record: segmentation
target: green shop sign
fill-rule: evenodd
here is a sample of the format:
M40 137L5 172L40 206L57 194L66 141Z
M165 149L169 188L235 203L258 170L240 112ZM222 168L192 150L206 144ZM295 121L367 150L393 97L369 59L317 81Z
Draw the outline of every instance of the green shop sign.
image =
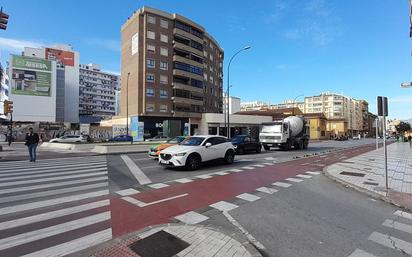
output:
M14 68L29 69L43 71L51 71L51 61L47 60L22 56L13 56L12 60L12 64Z

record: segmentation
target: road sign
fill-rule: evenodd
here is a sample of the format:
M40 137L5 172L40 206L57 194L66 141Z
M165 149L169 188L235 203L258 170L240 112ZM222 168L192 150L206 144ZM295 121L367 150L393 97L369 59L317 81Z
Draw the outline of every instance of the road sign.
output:
M13 112L13 102L11 101L6 100L2 103L4 103L4 114L6 115Z
M388 106L387 97L378 96L377 99L378 112L378 116L388 116Z

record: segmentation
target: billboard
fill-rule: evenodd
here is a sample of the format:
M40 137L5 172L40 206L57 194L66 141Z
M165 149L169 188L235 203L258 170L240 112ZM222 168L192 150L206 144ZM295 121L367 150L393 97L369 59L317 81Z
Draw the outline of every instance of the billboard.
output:
M51 92L52 75L51 71L52 69L52 65L51 61L41 59L22 56L12 56L11 85L11 90L14 95L21 95L44 96L50 96Z
M139 141L143 141L144 127L144 122L139 122L139 117L137 116L131 116L131 122L130 126L131 134L132 137L134 142Z
M74 67L74 53L72 52L61 50L49 48L45 48L45 58L48 60L53 60L65 66L70 66Z

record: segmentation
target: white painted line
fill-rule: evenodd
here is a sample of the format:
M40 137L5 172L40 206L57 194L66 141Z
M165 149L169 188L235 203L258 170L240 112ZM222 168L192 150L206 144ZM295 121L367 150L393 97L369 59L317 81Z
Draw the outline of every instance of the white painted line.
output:
M132 188L129 188L127 189L116 191L116 193L122 196L127 196L137 194L139 193L139 191Z
M267 157L263 159L267 160L275 160L275 158L273 157Z
M121 155L121 157L132 174L138 182L142 185L149 184L153 182L143 173L143 171L133 162L135 161L131 160L129 156L125 155Z
M122 199L139 207L145 207L151 205L152 205L163 202L168 201L179 198L184 197L188 195L188 193L184 193L186 194L177 195L172 197L166 198L152 202L148 203L143 202L134 198L130 197L127 196L122 198Z
M255 169L255 167L249 166L245 166L241 168L244 169L250 170Z
M257 191L269 194L272 194L278 192L278 190L276 189L265 187L261 187L256 189Z
M303 163L300 165L304 166L309 165L312 163Z
M167 184L161 183L157 183L155 184L147 185L150 187L156 189L158 189L170 186Z
M232 169L227 171L232 172L237 172L235 173L239 172L243 172L243 170L239 169Z
M36 163L35 165L45 163L56 163L64 162L68 160L72 161L76 161L80 162L81 161L100 160L106 160L106 157L104 156L87 156L85 157L67 157L63 158L43 159L39 159ZM27 160L23 160L25 161L13 161L13 164L20 164L25 165L29 164ZM1 163L0 165L10 165L10 162L3 162L5 163Z
M213 177L209 175L197 175L199 176L194 176L201 179L208 179Z
M285 188L287 188L291 186L291 184L282 182L276 182L271 185L273 185Z
M2 250L24 244L45 238L63 233L80 228L108 220L110 220L110 211L105 212L83 218L52 226L28 232L20 234L10 237L0 239L0 250Z
M412 214L410 213L398 210L394 212L394 216L395 215L408 219L412 220Z
M58 170L62 168L73 167L78 167L89 166L93 167L95 165L106 165L106 163L98 162L96 163L92 163L80 164L76 163L72 164L62 164L51 166L53 165L45 165L41 167L40 166L36 166L27 168L27 166L23 168L21 168L11 167L6 169L2 169L1 174L13 172L21 172L28 171L43 170L47 170L51 169Z
M382 225L387 227L395 229L408 233L412 234L412 225L410 225L398 222L395 221L390 219L386 219L383 223Z
M189 183L193 181L193 180L185 178L180 178L182 179L178 179L174 180L175 182L182 183Z
M212 174L220 175L221 176L229 174L229 173L225 171L222 171L213 173Z
M69 179L74 179L78 178L87 177L98 176L107 175L107 171L102 171L100 172L88 173L76 175L62 176L58 176L49 178L45 178L32 180L16 181L10 182L0 183L0 187L11 186L18 185L31 184L43 182L55 181Z
M263 244L262 244L254 237L238 222L227 212L222 212L223 214L228 220L230 222L242 232L254 246L261 250L265 250L266 249Z
M64 216L85 211L110 205L110 200L101 200L103 201L94 202L86 204L68 208L54 211L40 214L13 220L11 220L0 223L0 230L3 230L21 226L34 223Z
M312 176L308 175L299 174L297 175L295 176L297 177L304 178L308 179L306 178L312 178Z
M235 197L251 202L261 199L259 196L256 196L252 194L246 193L244 193Z
M91 169L100 168L104 168L108 166L105 164L98 164L90 165L90 164L85 167L84 166L76 166L60 168L57 169L53 168L49 169L45 168L40 170L34 171L31 170L22 172L18 171L19 170L14 170L10 172L4 173L0 173L0 178L13 178L18 179L28 175L33 174L41 176L41 175L45 176L50 175L65 173L65 171L79 170L83 170L86 171Z
M229 211L234 209L238 207L237 205L224 201L221 201L210 205L209 206L221 211Z
M48 196L54 196L63 194L68 193L76 192L84 190L89 190L94 189L101 188L105 187L106 189L108 186L108 182L103 182L101 183L91 184L74 187L44 191L40 192L16 195L5 197L0 198L0 203L4 203L13 202L30 199Z
M301 179L292 178L288 178L284 180L286 180L292 182L298 183L304 181Z
M4 165L0 164L0 169L1 167L3 171L4 170L13 168L18 169L31 167L35 168L40 167L50 167L58 165L59 166L63 165L78 164L76 165L83 164L103 164L108 162L104 159L98 160L99 159L92 160L94 159L91 160L80 160L82 161L74 160L60 161L44 162L36 161L36 163L29 163L26 161L23 163L10 162L6 165Z
M364 251L360 249L356 249L352 254L347 257L378 257L374 255Z
M61 256L65 256L91 247L102 243L112 239L112 230L111 228L104 230L92 234L61 244L57 245L35 252L22 256L24 257L44 257Z
M270 166L274 165L274 163L270 163L266 162L261 164L265 165Z
M319 175L322 173L318 172L307 171L306 173L305 171L305 173L313 175Z
M209 219L209 218L201 214L191 211L180 215L174 217L174 218L184 223L193 225L196 224L197 224L206 220Z
M404 241L400 239L384 234L378 232L374 232L369 236L368 240L370 240L383 246L384 246L401 251L405 252L407 254L411 255L412 253L412 243Z
M58 198L36 202L34 202L23 204L1 208L0 211L0 215L4 215L6 214L29 210L34 209L50 206L56 205L69 202L77 201L89 198L102 196L110 194L108 190L101 190L103 191L99 191L71 196L70 196Z
M106 177L95 177L97 178L82 179L78 180L74 180L62 182L44 184L31 186L23 187L19 187L6 189L0 190L0 194L13 193L25 191L41 189L49 188L54 187L78 184L92 182L106 181L109 179Z
M256 164L251 166L260 167L265 167L265 165L260 164Z

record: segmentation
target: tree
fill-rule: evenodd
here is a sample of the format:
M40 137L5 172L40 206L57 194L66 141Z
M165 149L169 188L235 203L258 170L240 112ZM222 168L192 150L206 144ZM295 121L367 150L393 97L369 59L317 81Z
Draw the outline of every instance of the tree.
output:
M401 121L398 125L395 126L396 130L399 134L403 134L405 132L410 130L411 129L411 125L407 122L405 122Z

